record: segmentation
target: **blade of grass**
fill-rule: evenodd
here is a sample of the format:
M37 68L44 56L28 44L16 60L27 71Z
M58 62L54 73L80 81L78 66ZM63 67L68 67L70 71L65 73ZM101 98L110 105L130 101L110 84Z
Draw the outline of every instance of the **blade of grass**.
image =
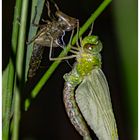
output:
M8 139L9 133L10 117L11 105L12 101L12 97L14 82L14 76L15 74L13 58L12 60L11 56L7 67L7 71L3 76L3 82L8 84L4 84L3 87L3 126L2 137L4 140L8 140L9 138ZM16 54L17 42L18 36L18 32L19 28L18 19L20 19L21 0L17 0L15 5L14 14L13 24L12 39L12 52L14 57Z
M40 20L43 9L44 4L45 0L40 0L36 1L38 0L33 0L32 3L31 19L30 24L29 31L28 40L31 40L32 37L35 36L35 35L37 31L37 27L36 27L32 25L32 21L35 15L35 8L37 5L37 14L35 18L35 23L38 24ZM33 49L33 44L32 42L29 46L28 44L27 51L26 61L25 76L25 81L27 81L27 76L29 65L30 60Z
M49 68L40 80L36 85L32 91L31 94L31 98L35 98L41 89L49 78L60 63L62 61L55 61ZM86 31L95 20L102 12L109 4L112 1L110 0L105 0L105 2L104 0L96 10L86 22L80 29L79 33L79 37ZM59 56L60 57L62 57L66 55L70 49L70 46L67 46L66 49L65 48ZM27 110L29 108L30 104L30 99L26 99L25 102L25 110ZM75 35L72 41L72 45L74 45L76 42L76 35Z
M24 0L22 3L21 19L20 24L19 34L18 43L17 53L16 62L16 81L15 94L14 98L15 96L14 110L13 121L13 125L12 140L18 140L19 125L20 117L20 96L23 84L22 86L23 72L25 71L23 70L24 62L24 55L25 45L26 29L27 17L28 9L28 5L29 1L28 0Z
M2 118L4 119L6 112L6 99L7 87L6 89L7 85L8 74L8 70L9 66L8 68L9 63L3 72L2 77L2 100L3 98L2 105Z
M138 53L137 55L138 49L138 39L137 12L137 1L131 1L123 0L125 1L118 0L116 1L114 1L113 6L115 21L117 38L118 40L119 52L122 60L122 64L121 69L122 67L122 72L124 92L124 99L127 111L130 120L131 121L127 120L132 126L133 127L129 126L129 131L133 136L134 137L129 139L137 140L138 138L138 91Z

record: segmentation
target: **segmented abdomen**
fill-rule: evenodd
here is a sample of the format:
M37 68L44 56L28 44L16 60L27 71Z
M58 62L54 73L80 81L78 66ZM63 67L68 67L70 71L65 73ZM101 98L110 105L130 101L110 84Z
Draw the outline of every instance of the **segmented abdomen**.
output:
M72 86L69 82L65 82L63 93L63 99L66 111L69 118L71 122L74 126L76 130L81 134L79 135L82 135L84 140L92 140L89 133L87 126L83 118L77 105L75 99L74 95L74 91L75 87Z
M28 74L28 78L33 78L31 77L35 76L36 72L38 69L40 65L43 53L44 49L44 47L37 44L34 44L32 55L30 60Z

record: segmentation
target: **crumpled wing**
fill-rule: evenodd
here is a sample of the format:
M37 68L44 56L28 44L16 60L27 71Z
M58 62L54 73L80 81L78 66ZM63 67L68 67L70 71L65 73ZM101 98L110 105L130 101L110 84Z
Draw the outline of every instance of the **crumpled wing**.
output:
M105 77L101 69L94 69L90 75L86 76L84 80L82 82L78 87L76 91L76 101L79 107L81 112L88 124L95 133L99 139L100 140L118 140L118 137L116 124L112 108L109 90L107 82Z

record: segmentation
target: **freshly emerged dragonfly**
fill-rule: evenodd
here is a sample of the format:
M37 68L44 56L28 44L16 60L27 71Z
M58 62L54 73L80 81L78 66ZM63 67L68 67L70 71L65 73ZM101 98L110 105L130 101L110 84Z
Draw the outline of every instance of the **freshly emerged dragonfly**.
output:
M88 124L93 131L94 131L99 140L118 140L118 137L117 128L113 112L111 103L110 94L107 81L104 74L101 69L101 57L100 52L102 49L102 44L98 37L99 36L91 35L91 32L88 37L87 35L83 40L81 38L80 43L81 46L76 47L72 46L71 52L75 54L71 56L66 57L69 59L70 58L76 57L76 61L73 67L72 71L64 75L65 82L64 87L63 94L63 98L67 114L71 122L79 133L83 138L85 140L90 140L92 139L88 130L87 125Z
M44 49L44 47L50 47L49 58L51 60L53 60L52 55L51 57L52 52L52 48L55 47L59 47L64 48L65 44L63 40L63 38L65 34L66 31L72 31L71 37L73 34L74 28L77 27L78 23L79 23L77 19L69 16L59 10L58 6L55 4L54 4L57 10L55 14L56 17L51 17L51 15L50 8L48 0L46 5L48 10L48 16L49 16L51 20L42 20L46 23L42 25L38 25L34 23L35 18L34 17L33 24L33 25L37 26L40 28L36 36L33 37L27 44L34 42L33 50L32 55L30 61L28 73L28 78L32 78L36 73L36 72L39 67L41 62L42 56Z

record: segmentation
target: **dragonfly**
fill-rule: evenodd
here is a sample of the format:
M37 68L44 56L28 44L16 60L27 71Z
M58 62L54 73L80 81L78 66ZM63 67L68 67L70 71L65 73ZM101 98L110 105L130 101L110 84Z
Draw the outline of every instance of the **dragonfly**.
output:
M45 47L50 47L49 58L51 60L53 60L52 55L51 57L52 52L52 48L59 47L64 48L65 44L63 38L65 34L66 31L72 31L71 36L72 37L74 32L74 28L76 28L79 22L78 19L72 17L67 15L61 11L60 12L59 8L55 2L54 5L56 8L55 16L52 17L51 14L50 6L48 1L47 0L46 7L47 5L48 17L51 19L49 20L43 20L44 24L42 25L41 25L34 23L35 19L35 16L32 23L34 24L32 25L39 27L39 29L37 33L27 44L28 45L32 43L34 43L33 48L33 50L29 65L28 76L26 77L30 78L34 77L36 75L36 71L37 71L40 65L42 57L44 50ZM36 12L34 13L37 13L37 9Z
M67 56L67 60L68 59L76 57L76 62L74 63L73 68L70 72L65 74L64 77L65 82L63 92L63 99L65 107L65 109L69 118L71 122L75 128L83 138L83 140L92 140L92 138L88 129L88 124L90 127L94 132L98 138L100 140L119 140L118 136L116 123L115 118L113 112L108 84L105 76L101 68L101 56L100 52L101 52L103 46L98 36L94 35L91 35L91 31L84 39L80 38L80 45L78 46L72 46L70 51L74 54L70 56Z

